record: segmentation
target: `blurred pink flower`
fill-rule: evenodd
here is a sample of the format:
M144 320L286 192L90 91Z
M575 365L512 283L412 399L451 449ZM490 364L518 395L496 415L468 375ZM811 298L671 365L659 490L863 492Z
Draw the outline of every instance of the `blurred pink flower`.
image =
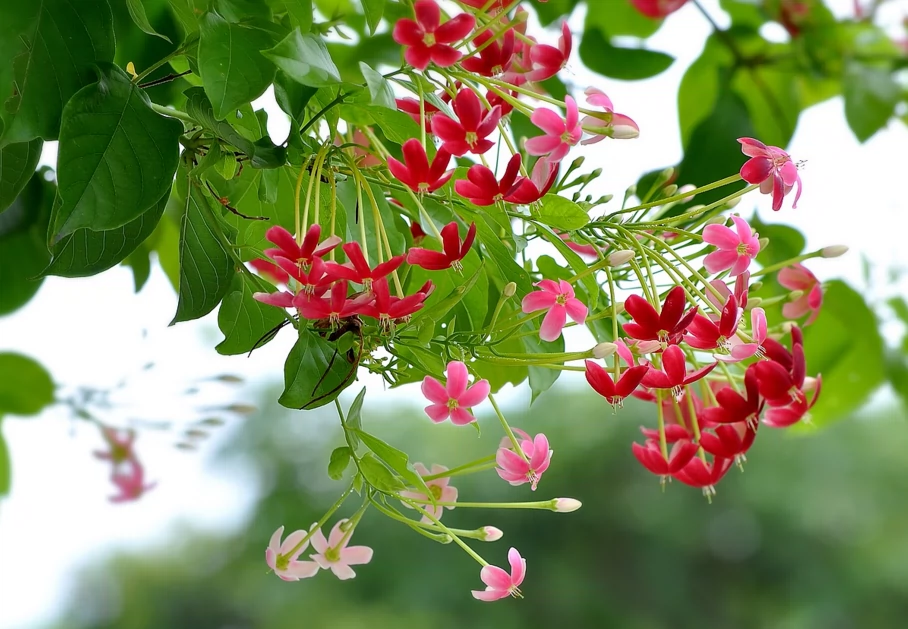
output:
M468 371L466 365L459 361L450 361L446 369L447 381L444 386L436 379L430 376L426 376L422 384L423 395L432 403L424 409L433 422L439 423L450 417L453 424L458 425L465 425L475 421L475 417L467 410L483 402L488 396L490 392L490 385L488 381L483 379L468 387Z
M136 500L156 486L156 482L145 484L144 469L140 462L134 458L130 458L124 461L116 463L112 471L111 480L120 493L109 498L110 502L116 503L132 501Z
M519 588L524 579L526 571L526 562L513 546L508 553L508 559L511 570L510 574L497 566L486 565L481 569L480 578L486 585L486 589L482 591L472 591L472 595L478 600L490 602L511 596L515 597L522 597Z
M534 285L541 289L525 296L522 302L522 311L527 314L541 310L548 310L540 328L540 338L545 341L553 341L560 337L568 315L576 323L583 324L588 313L588 309L580 300L576 299L573 287L566 281L544 279Z
M349 566L354 565L362 565L370 562L374 551L368 546L347 546L352 535L352 530L343 531L342 526L349 521L343 518L334 525L327 541L320 529L316 530L311 537L311 544L318 553L310 556L322 569L330 569L339 579L344 580L353 578L357 575Z
M730 269L729 276L736 276L746 271L750 263L757 255L760 250L758 234L754 232L745 219L738 216L731 216L732 220L737 228L737 232L724 225L715 224L707 225L703 230L703 241L715 246L719 249L707 255L704 260L704 265L709 273L713 274Z
M783 316L790 319L796 319L810 313L805 325L811 324L819 314L822 304L823 294L819 281L813 273L800 263L779 270L778 280L781 285L790 290L798 290L803 292L802 296L791 302L784 304L782 312Z
M449 485L450 480L449 476L426 481L427 486L433 494L435 500L439 502L456 502L458 495L458 489ZM414 470L422 477L439 474L448 471L447 467L437 464L432 464L431 473L421 462L413 463ZM440 520L443 514L443 507L438 505L426 504L420 506L436 520ZM425 494L414 491L401 491L400 495L406 498L421 500L432 500ZM422 523L433 523L432 519L423 514L421 519ZM403 501L404 506L412 509L413 507ZM450 511L455 506L446 506Z
M266 563L280 578L286 581L293 581L314 576L319 571L319 564L313 561L299 561L298 557L309 545L308 540L294 551L294 547L308 534L306 530L298 530L290 534L282 543L281 538L285 527L281 526L273 534L265 553Z

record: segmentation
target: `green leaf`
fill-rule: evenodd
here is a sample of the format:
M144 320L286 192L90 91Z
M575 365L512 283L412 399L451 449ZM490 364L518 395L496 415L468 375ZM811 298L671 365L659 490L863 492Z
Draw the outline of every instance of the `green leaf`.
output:
M145 33L163 39L169 43L172 43L170 39L164 35L156 31L149 22L142 0L127 0L127 8L134 23Z
M370 34L374 35L383 15L386 3L386 0L362 0L362 4L364 13Z
M407 483L421 493L423 493L434 502L434 495L421 477L414 469L410 462L407 454L397 449L378 438L364 431L356 430L356 434L363 443L382 461L401 476Z
M317 408L333 401L355 378L357 365L349 362L347 356L337 352L334 344L307 329L301 329L299 333L299 338L290 352L284 365L284 378L285 388L278 402L287 408L308 409Z
M894 114L896 105L900 100L901 89L888 69L853 62L847 64L843 80L843 92L845 104L845 116L850 127L860 142L864 142L885 126Z
M302 85L289 78L284 72L277 71L274 84L275 98L282 111L288 115L298 128L304 123L306 108L309 102L316 93L318 88Z
M0 149L0 212L8 208L27 184L34 173L43 148L43 141L38 138L29 142L10 144Z
M69 0L28 0L0 2L0 57L3 61L0 71L0 117L6 123L0 145L28 141L38 137L48 140L57 139L64 105L81 88L93 79L91 64L99 62L113 62L115 45L112 15L107 2L87 0L76 2Z
M386 465L369 452L360 459L359 464L359 468L368 483L376 489L384 493L395 493L405 488L403 481L391 472Z
M755 30L761 26L767 21L768 13L759 3L752 0L720 0L721 8L726 11L731 19L733 25L746 26Z
M360 442L356 432L362 429L362 407L366 392L366 387L363 387L349 407L345 423L345 428L349 429L348 434L351 442L354 448L358 448Z
M146 283L150 276L151 268L151 263L150 254L152 250L145 242L137 248L123 260L123 265L131 268L133 273L135 293L139 293Z
M153 112L147 97L122 70L110 64L98 67L98 82L84 88L75 94L65 107L61 126L57 175L61 205L54 218L54 234L59 238L83 228L101 231L121 227L137 218L159 201L170 188L178 161L178 139L183 130L179 122Z
M521 337L526 353L558 353L566 351L563 335L553 342L544 341L539 338L538 331L541 318L533 322L528 322L523 326L525 331L533 331L534 334ZM541 394L550 389L562 373L557 369L551 369L535 366L528 366L529 383L532 394L531 403L535 401Z
M362 72L370 93L373 105L384 107L397 111L397 107L393 91L389 82L385 79L383 75L372 68L366 63L360 62L359 66Z
M477 226L477 239L484 250L485 258L490 260L497 267L500 277L513 281L517 284L516 298L521 299L525 295L533 290L532 282L528 273L514 260L514 251L507 246L513 244L494 228L498 225L485 212L460 209L459 213L465 221L474 222Z
M9 450L3 435L0 431L0 497L9 494L11 486L11 460ZM2 417L0 417L0 428L2 428Z
M758 254L757 261L763 266L768 266L784 262L801 254L806 244L803 234L795 228L781 224L768 224L761 221L755 214L750 223L753 229L758 233L760 237L769 239L767 246L762 248Z
M666 53L640 48L614 47L598 29L587 29L579 47L580 58L590 69L604 76L622 80L637 80L653 77L667 70L675 59Z
M229 22L238 22L252 18L257 18L263 20L272 20L272 12L267 2L260 0L216 0L216 11Z
M804 330L804 345L808 375L822 373L823 381L822 394L810 413L814 424L822 425L844 417L861 406L884 381L886 376L884 350L884 344L879 332L877 319L860 294L843 282L835 280L826 284L823 307L820 315L815 322Z
M40 272L46 267L50 256L46 243L47 229L56 186L44 179L44 170L35 174L10 207L0 215L0 315L9 314L27 303L39 289L44 279Z
M684 73L678 92L678 113L682 144L685 149L690 146L690 138L695 128L713 112L720 92L720 69L730 68L734 62L734 57L717 35L711 35L707 40L702 53Z
M51 246L52 261L42 274L66 277L84 277L98 274L111 268L125 259L154 231L163 214L170 195L169 189L155 206L125 225L111 230L98 231L82 228L64 237ZM55 202L55 207L60 203L59 198Z
M234 264L218 233L221 229L214 216L207 197L198 186L190 183L190 191L187 196L184 214L181 220L179 297L177 310L171 325L179 322L200 318L213 310L229 290L235 271Z
M369 106L361 108L369 114L388 139L398 144L402 144L408 140L419 136L420 132L419 125L408 115L400 111L377 106Z
M201 21L200 36L198 51L198 63L204 88L214 108L215 117L221 121L233 110L261 96L274 79L275 71L274 65L259 52L274 45L274 37L270 32L244 24L229 23L216 13L207 13Z
M5 414L22 415L35 415L54 402L54 384L47 370L34 360L21 354L5 352L0 354L0 416Z
M570 231L582 228L589 223L589 215L578 204L564 197L553 194L547 194L542 200L541 206L535 217L542 223L563 231Z
M569 15L581 0L549 0L545 3L535 2L532 5L538 16L542 26L547 26L557 19L563 16Z
M328 467L328 477L334 480L341 480L344 472L351 462L352 456L352 452L348 446L342 446L335 449L331 452Z
M234 355L250 352L270 332L286 321L280 309L276 307L256 301L253 297L253 290L250 286L250 281L244 274L239 274L234 277L231 289L221 304L218 314L218 325L225 337L215 348L218 353L224 355Z
M341 82L340 74L329 53L323 41L311 34L302 34L298 28L272 48L262 50L262 54L269 59L281 70L298 83L313 87L320 87L334 85Z
M308 32L311 28L313 20L313 8L311 0L284 0L283 3L290 18L293 25L299 28L301 32Z

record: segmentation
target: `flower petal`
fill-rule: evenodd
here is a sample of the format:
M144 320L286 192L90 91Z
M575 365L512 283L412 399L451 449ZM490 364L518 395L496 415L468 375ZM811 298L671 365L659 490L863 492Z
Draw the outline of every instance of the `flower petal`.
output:
M481 403L488 398L490 391L490 384L487 380L483 379L476 382L465 391L462 395L457 398L457 402L460 407L471 408Z
M424 396L430 401L436 404L446 405L449 400L449 396L445 387L436 379L430 376L426 376L423 381L421 389Z
M488 586L494 589L506 591L511 587L512 583L510 575L504 570L498 566L487 565L482 568L480 574L481 580Z
M511 569L511 584L514 586L519 586L524 580L526 569L526 563L517 550L517 549L513 547L509 549L508 555L508 559Z
M557 299L557 295L553 293L545 291L535 291L526 295L522 301L521 305L523 313L530 313L551 308L555 305Z
M433 422L439 423L447 419L451 415L451 411L446 404L434 404L427 406L424 410Z
M341 580L348 580L353 578L357 575L346 563L339 562L335 562L330 565L330 568L337 578Z
M347 547L340 553L341 561L349 565L361 565L369 563L373 556L373 549L366 546L355 546L351 547Z
M554 341L560 337L566 322L567 313L565 307L556 304L546 314L540 327L540 338L545 341Z

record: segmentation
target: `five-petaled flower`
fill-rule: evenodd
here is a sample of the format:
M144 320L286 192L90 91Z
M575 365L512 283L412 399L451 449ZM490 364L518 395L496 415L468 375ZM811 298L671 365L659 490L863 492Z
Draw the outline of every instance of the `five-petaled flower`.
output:
M540 327L540 338L545 341L553 341L560 337L568 316L576 323L583 324L589 309L576 297L572 286L566 281L544 279L534 285L542 289L530 293L523 298L521 310L525 313L531 313L543 310L548 310Z
M274 572L278 576L285 581L293 581L314 576L319 571L319 564L314 561L301 561L297 558L309 545L308 539L300 545L300 542L308 535L306 530L298 530L288 535L286 539L282 542L284 526L280 526L273 534L265 553L266 563Z
M537 108L531 116L531 122L545 132L545 135L529 138L525 143L525 149L530 155L545 156L552 163L561 161L573 146L577 145L583 135L579 119L579 110L575 100L569 94L565 98L566 116L563 120L555 111L544 108Z
M677 345L671 345L662 352L662 369L657 369L651 366L642 381L642 385L649 388L670 389L673 395L679 399L683 394L684 387L704 377L714 369L718 363L714 362L689 372L687 371L686 358L683 350Z
M549 447L548 438L543 433L537 434L532 440L524 432L518 440L523 456L512 448L514 444L500 447L496 454L496 461L498 465L496 471L501 478L513 486L530 483L531 489L535 491L543 473L548 469L553 452Z
M708 350L718 349L723 352L729 352L731 348L730 339L734 337L739 323L741 313L734 295L729 295L717 323L711 318L697 314L691 322L685 340L690 346L697 349Z
M585 376L588 382L595 391L604 397L609 404L616 409L622 406L624 399L636 390L649 370L647 365L638 365L625 369L617 381L613 381L612 377L607 370L591 360L586 360Z
M409 250L407 256L407 262L412 265L416 265L428 270L442 270L448 268L453 268L458 271L462 270L462 260L468 254L476 235L476 224L472 222L462 243L459 234L457 221L452 221L441 230L443 251L436 251L418 247L414 247Z
M318 529L311 535L311 545L318 552L310 557L323 569L330 569L340 580L353 579L356 575L350 566L367 564L371 561L373 554L372 548L365 546L348 546L353 531L352 527L348 527L348 520L344 519L338 521L332 529L328 538Z
M378 320L383 331L388 332L392 330L395 320L406 319L422 308L426 299L433 287L430 281L414 294L398 297L390 295L387 279L383 277L373 282L372 288L374 296L374 300L359 307L358 314L371 317Z
M517 549L512 547L507 554L511 570L510 574L498 566L486 565L481 569L480 578L486 585L486 589L481 591L472 591L473 597L479 600L490 602L511 596L515 597L522 597L519 587L523 582L526 571L526 561L522 558Z
M435 502L452 503L457 502L458 490L450 484L450 477L440 477L425 481L426 485L432 493ZM431 518L424 514L420 520L424 523L431 523L435 520L440 520L443 514L443 506L430 504L420 504L421 508L430 514ZM415 470L421 477L437 476L447 471L447 467L437 464L432 465L431 471L421 463L417 462L413 464ZM401 491L400 495L411 500L431 501L430 497L425 494L415 491ZM413 509L412 505L402 502L405 507ZM445 505L450 510L456 508L452 505Z
M273 226L266 231L266 238L278 247L264 250L265 255L277 261L279 257L285 258L299 265L301 269L306 269L316 257L320 257L329 252L342 242L338 236L331 236L320 243L321 227L317 224L313 224L307 231L301 244L297 243L293 235L287 230L280 226Z
M473 43L480 52L463 60L461 64L466 71L489 77L500 75L510 69L515 49L515 31L509 28L499 37L491 41L496 35L492 30L488 29L482 31L474 38Z
M442 148L455 156L462 156L468 152L479 154L485 153L495 145L488 137L496 128L501 117L501 110L496 106L488 110L484 109L476 93L472 89L462 88L453 100L452 106L458 120L454 120L443 113L437 113L432 117L431 124L433 134L443 142Z
M746 220L738 216L731 216L732 220L735 224L737 231L732 230L724 225L712 224L705 227L702 234L704 242L715 246L719 249L707 255L704 260L704 266L709 273L713 274L730 269L729 276L736 276L746 271L752 260L756 257L760 250L758 234L754 232Z
M759 141L752 138L739 138L742 148L742 152L750 158L740 169L740 176L750 184L759 184L761 193L772 194L772 210L777 211L781 208L784 196L790 192L794 185L798 187L792 207L796 209L798 200L801 194L801 182L796 165L788 154L778 147L766 145Z
M816 276L800 262L779 271L778 280L783 287L793 291L802 291L802 295L793 301L783 305L782 313L784 317L791 319L797 319L809 313L809 317L803 325L808 325L814 322L820 311L822 304L823 294L821 286Z
M696 454L698 446L688 439L676 439L666 459L662 452L659 441L652 439L647 439L644 445L634 442L632 446L632 451L635 457L647 470L658 476L663 484L669 477L682 470Z
M568 62L572 49L572 35L568 26L567 22L562 22L562 33L556 47L545 44L533 44L529 50L529 59L532 69L524 75L528 81L543 81L556 75Z
M715 396L718 406L706 408L702 412L702 419L711 424L730 424L742 422L754 428L757 424L764 404L759 392L757 373L754 368L750 366L745 373L744 383L745 395L742 395L732 387L727 385L716 392Z
M500 181L496 177L493 171L485 165L475 164L470 167L467 172L467 179L456 180L454 184L455 191L475 205L488 206L504 201L511 190L519 188L519 184L515 187L521 163L521 154L515 154L510 159Z
M403 255L395 256L384 262L378 263L374 268L369 266L359 243L354 241L342 245L349 262L345 264L340 264L333 262L326 263L326 274L333 279L341 279L361 284L367 292L371 291L373 282L394 272L406 260Z
M625 300L625 309L634 321L623 324L624 331L631 337L640 341L655 341L661 344L662 349L671 344L679 343L697 312L697 306L693 307L685 313L686 297L684 288L676 285L667 295L663 303L661 312L657 312L653 306L645 299L637 295L632 295Z
M388 157L388 167L392 175L414 191L420 193L433 192L445 184L453 176L453 171L446 171L451 155L445 148L439 148L430 165L425 149L418 139L413 138L402 144L403 163L392 157Z
M462 57L462 53L450 44L463 39L472 31L475 25L475 17L464 12L441 25L441 7L433 0L420 0L414 4L415 20L402 18L395 24L392 35L395 42L408 47L404 55L407 63L419 70L425 70L431 61L440 67L450 67Z
M489 382L484 379L478 380L472 385L468 387L468 371L466 365L459 361L450 361L446 369L447 380L445 386L432 376L426 376L422 384L423 395L432 403L424 409L433 422L439 423L449 418L456 425L466 425L476 420L468 409L478 405L488 397L491 389Z

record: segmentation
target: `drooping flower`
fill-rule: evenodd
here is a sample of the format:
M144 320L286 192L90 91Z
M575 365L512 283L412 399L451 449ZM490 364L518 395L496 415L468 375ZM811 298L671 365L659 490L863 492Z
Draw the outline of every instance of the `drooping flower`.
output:
M311 320L318 320L327 319L331 325L336 327L342 319L355 315L363 305L373 298L370 292L353 299L347 299L348 285L347 280L341 280L334 283L331 288L330 295L324 298L302 292L293 298L293 304L299 311L301 317Z
M486 137L496 129L501 116L500 109L495 107L485 110L475 92L467 88L462 88L453 100L452 107L459 120L455 121L443 113L437 113L431 118L432 131L443 143L442 148L455 156L462 156L468 152L475 154L483 154L493 147L494 143Z
M434 498L437 502L452 503L457 501L458 491L455 487L450 486L450 477L442 477L425 481L426 485L432 493ZM430 472L421 462L413 463L414 470L422 477L439 475L447 471L447 467L437 464L433 464ZM420 506L436 520L440 520L443 514L443 507L439 505L425 504ZM399 495L412 500L419 500L430 501L431 497L416 491L401 491ZM433 523L432 519L423 514L421 519L422 523ZM404 506L408 508L414 508L403 501ZM452 510L454 506L448 504L447 509Z
M745 395L742 395L730 386L725 386L714 394L719 405L702 410L702 417L706 422L714 424L731 424L743 422L751 426L756 426L763 408L763 401L759 393L757 373L752 365L746 370L744 379Z
M313 561L301 561L297 558L310 545L308 540L295 550L296 545L306 536L307 531L298 530L288 535L286 539L282 542L284 527L280 526L274 533L265 552L266 563L274 572L278 576L285 581L293 581L314 576L319 571L319 564Z
M706 297L712 304L719 308L723 307L729 296L733 294L736 299L739 309L743 311L747 305L747 300L749 285L750 275L749 271L745 271L735 277L735 283L734 292L731 291L725 281L720 279L713 280L709 283L719 294L718 298L713 291L706 291Z
M101 426L101 433L109 449L106 451L97 450L93 452L94 456L99 459L109 461L116 465L135 458L135 453L133 447L136 436L135 430L129 429L120 429L110 426Z
M631 0L631 2L639 12L648 17L655 19L660 19L665 17L681 8L688 0Z
M145 483L144 469L142 465L136 458L132 457L115 465L112 470L111 481L116 487L119 493L109 498L110 502L117 503L132 501L136 500L156 486L157 482Z
M430 165L425 149L418 139L413 138L402 144L403 163L392 157L388 157L388 167L394 177L416 192L421 193L433 192L445 184L453 176L453 171L446 171L452 155L442 147L437 152Z
M441 230L443 251L437 251L416 247L411 248L407 254L407 262L411 265L416 265L428 270L442 270L448 268L453 268L458 271L463 269L461 262L468 253L475 239L476 231L476 224L472 222L462 243L459 234L457 221L452 221Z
M684 287L676 286L667 295L664 301L661 312L656 312L655 308L645 299L637 295L632 295L625 300L625 309L634 321L623 324L624 331L631 337L640 341L655 341L660 343L663 349L668 345L679 343L697 312L697 306L693 307L685 313L686 298Z
M693 348L704 350L718 349L725 352L730 351L730 339L734 337L740 318L740 311L735 297L730 294L723 308L718 323L711 318L698 314L694 317L689 326L685 341Z
M686 466L672 476L685 484L702 489L704 496L709 497L716 494L715 487L728 471L733 463L733 459L714 457L712 463L708 464L698 457L692 457Z
M476 48L480 49L478 53L462 61L461 66L469 72L488 77L498 76L510 69L515 49L515 31L509 28L496 40L489 43L496 34L490 29L483 30L472 40Z
M670 389L676 398L680 398L684 387L706 376L717 366L715 362L689 372L687 371L686 358L683 350L677 345L670 345L662 352L662 368L660 369L650 366L648 371L642 380L643 386L651 388Z
M314 257L321 257L343 242L339 236L331 236L320 243L321 227L317 224L313 224L307 231L301 244L297 244L296 240L290 232L281 226L273 226L266 231L266 238L278 247L264 250L265 255L276 261L278 257L283 257L299 265L304 269L310 265Z
M511 191L517 179L521 163L521 157L519 153L512 156L500 181L496 177L493 171L485 165L475 164L467 170L467 179L455 181L454 186L457 193L466 198L473 204L481 206L489 206L504 200L506 195Z
M396 99L397 108L411 117L417 125L420 125L420 101L412 97L405 97ZM431 133L431 119L433 115L441 110L437 107L427 100L424 100L422 109L425 117L425 126L427 133Z
M354 241L344 244L343 249L349 261L346 265L333 262L326 262L326 273L332 279L341 279L361 284L367 292L371 291L373 282L394 272L406 260L403 255L395 256L384 262L378 263L374 268L369 266L362 251L360 244Z
M391 331L393 327L393 322L400 319L406 319L423 308L424 302L432 288L431 281L419 291L401 298L390 295L387 278L383 277L373 282L372 288L375 300L360 306L357 313L364 316L368 316L379 320L381 328L386 332Z
M581 141L582 145L594 144L608 137L616 139L632 139L639 136L639 127L630 117L614 112L612 102L606 94L597 88L591 86L585 90L588 104L602 108L605 113L604 117L589 115L584 116L580 122L582 129L593 135Z
M545 135L529 138L525 143L525 150L531 155L546 156L550 162L560 162L568 153L571 147L577 145L582 136L582 131L579 121L579 110L575 100L570 96L565 96L566 116L563 120L555 111L544 108L537 108L531 116L531 122L545 132Z
M527 314L541 310L548 310L540 327L540 338L545 341L553 341L560 337L568 316L576 323L583 324L589 310L580 300L576 299L573 287L566 281L544 279L534 285L542 289L528 294L522 300L522 311Z
M504 197L505 201L521 205L528 205L538 201L547 194L557 178L560 168L558 162L553 162L546 157L537 160L530 177L519 177Z
M752 342L744 342L736 335L729 338L729 354L716 357L725 362L737 362L753 356L762 357L765 351L764 344L767 340L767 323L765 312L762 308L756 307L751 312L751 332Z
M453 424L458 425L465 425L475 421L475 417L467 410L483 402L488 396L490 392L490 383L484 379L478 380L472 385L468 387L468 371L466 365L459 361L450 361L446 369L447 380L444 386L434 377L426 376L422 384L423 395L432 403L424 409L433 422L439 423L450 417Z
M464 12L441 25L441 10L434 0L419 0L414 5L416 21L402 17L395 25L392 36L397 43L408 47L405 53L406 62L419 70L425 70L431 61L440 67L450 67L462 57L462 53L450 45L468 36L475 26L475 17Z
M486 565L481 569L480 578L487 587L482 591L472 591L473 597L479 600L489 602L512 596L516 598L522 596L519 587L523 582L526 571L526 562L513 546L508 553L508 559L511 569L510 574L498 566Z
M754 443L757 424L747 424L740 423L720 425L714 428L712 432L703 432L698 442L704 450L715 457L734 460L739 466L745 459L745 454Z
M650 368L645 365L638 365L625 369L617 381L613 381L612 377L607 370L591 360L586 360L585 376L591 387L598 393L604 397L613 408L621 407L625 398L631 394L639 385Z
M797 263L778 272L778 280L781 285L790 290L798 290L804 292L799 298L783 305L782 315L790 319L797 319L809 313L810 315L804 325L812 324L819 314L822 304L823 294L821 285L816 276L801 263Z
M552 77L562 70L569 60L572 49L572 35L568 26L567 22L563 22L561 35L557 47L544 44L533 44L529 50L529 60L531 64L531 70L525 74L525 78L530 81L542 81Z
M753 232L746 220L738 216L731 216L732 220L736 225L737 233L724 225L712 224L705 227L702 234L704 242L715 246L719 249L707 255L704 260L704 265L709 273L713 274L730 269L729 276L736 276L746 271L752 260L756 257L760 250L760 245L757 233Z
M506 116L513 111L514 106L513 103L506 100L501 92L489 90L485 96L490 107L499 106L502 117ZM516 91L510 90L505 93L513 99L517 99L518 95Z
M740 169L740 176L750 184L759 184L761 193L772 194L772 210L777 211L781 208L784 196L788 194L796 183L798 188L792 207L796 209L798 200L801 194L801 182L796 165L788 154L779 147L768 146L759 141L752 138L739 138L738 140L742 145L742 152L750 158Z
M635 457L648 471L660 477L663 484L667 478L683 469L697 453L697 445L688 439L679 439L674 442L667 459L663 456L659 441L654 439L647 439L644 445L634 442L632 446L632 451Z
M530 483L531 489L535 491L543 473L548 469L553 452L549 447L548 438L540 432L531 440L527 438L518 440L524 456L522 456L510 447L500 447L496 454L496 461L498 465L496 471L501 478L513 486Z
M311 537L311 545L318 553L310 557L323 569L330 569L340 580L353 579L356 575L350 566L367 564L372 560L373 550L366 546L348 546L353 530L344 530L348 520L343 519L336 522L327 540L320 529L316 530Z

